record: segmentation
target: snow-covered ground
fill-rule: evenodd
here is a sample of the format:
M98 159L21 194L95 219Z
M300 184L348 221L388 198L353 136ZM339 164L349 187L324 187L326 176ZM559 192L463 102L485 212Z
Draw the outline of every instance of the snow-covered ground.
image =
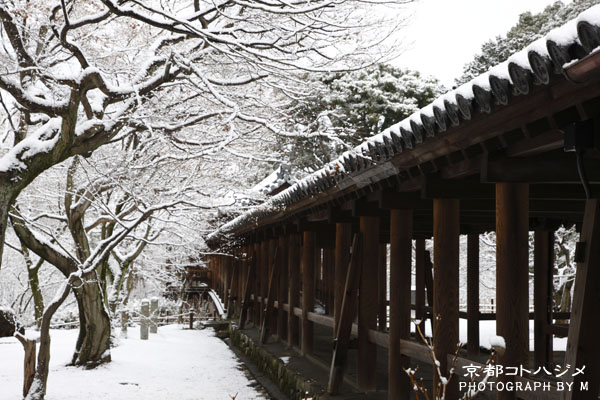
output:
M148 341L139 340L139 327L129 329L128 338L121 338L112 352L113 361L109 364L90 370L66 366L72 354L77 336L78 330L52 330L51 365L46 400L106 400L180 400L219 399L230 400L237 395L236 400L266 398L250 386L251 382L239 367L239 362L225 343L214 336L212 329L198 330L184 330L181 326L171 325L159 328L159 334L151 335ZM21 400L23 365L23 352L21 344L13 338L0 338L0 400Z

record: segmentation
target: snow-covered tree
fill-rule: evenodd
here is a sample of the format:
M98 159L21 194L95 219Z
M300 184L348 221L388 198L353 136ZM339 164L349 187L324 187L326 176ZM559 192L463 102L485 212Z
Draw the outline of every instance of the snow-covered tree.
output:
M504 61L512 55L534 41L542 37L551 30L574 18L583 11L600 2L599 0L575 0L565 5L560 0L546 7L542 12L535 14L527 12L521 14L516 25L509 30L506 34L487 41L482 45L480 53L476 54L473 60L464 66L463 75L456 79L456 84L460 85L487 71L491 67Z
M88 155L100 146L144 132L160 132L182 146L201 145L203 154L219 151L261 127L275 134L286 134L283 124L271 121L262 108L271 92L285 89L285 80L294 72L358 68L365 57L386 58L390 47L375 47L389 32L385 27L395 28L400 22L385 23L372 18L375 2L312 0L289 2L249 2L242 0L203 1L193 0L159 1L71 0L49 1L10 0L0 4L0 55L0 93L3 112L0 161L0 243L4 242L9 207L21 191L45 170L75 155ZM192 131L195 135L191 141L180 136Z
M297 167L313 170L332 160L340 154L364 141L368 137L376 134L420 109L435 99L443 90L438 81L431 77L423 77L419 72L399 68L386 64L377 64L363 70L305 76L305 80L309 82L314 91L309 98L296 101L290 105L292 115L290 128L300 133L288 147L287 158Z

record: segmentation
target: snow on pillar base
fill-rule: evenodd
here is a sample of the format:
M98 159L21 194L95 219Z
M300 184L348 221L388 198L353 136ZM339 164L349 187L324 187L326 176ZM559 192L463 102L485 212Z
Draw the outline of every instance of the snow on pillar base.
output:
M140 339L143 340L148 340L149 335L148 328L149 306L149 302L147 299L143 299L141 303L140 329Z

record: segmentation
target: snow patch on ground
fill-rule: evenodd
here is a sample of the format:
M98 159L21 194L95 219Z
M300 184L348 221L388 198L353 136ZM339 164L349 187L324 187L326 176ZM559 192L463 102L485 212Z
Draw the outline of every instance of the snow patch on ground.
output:
M228 400L237 394L236 400L265 399L262 395L250 386L251 382L239 368L240 363L225 343L214 336L213 330L184 330L182 326L170 325L159 328L159 333L150 335L150 341L139 340L139 327L129 328L128 338L121 338L111 352L113 362L90 371L67 366L76 342L78 330L52 330L52 348L47 400L115 399L124 400L153 400L176 399L180 400L219 399ZM0 338L0 400L21 400L23 349L15 338Z

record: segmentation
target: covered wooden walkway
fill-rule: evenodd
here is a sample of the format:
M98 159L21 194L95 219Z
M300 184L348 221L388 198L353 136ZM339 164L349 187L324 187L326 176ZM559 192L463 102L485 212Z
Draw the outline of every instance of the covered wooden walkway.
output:
M407 399L412 386L402 367L413 361L432 363L428 349L410 336L411 310L415 309L417 320L433 314L437 333L433 344L442 375L447 376L452 365L461 376L479 352L478 322L491 316L479 313L479 233L496 231L496 312L497 334L505 339L506 349L497 360L503 367L553 368L552 337L569 336L562 376L550 377L552 391L509 390L497 391L498 399L598 399L600 383L600 233L600 53L596 50L600 42L597 5L573 22L558 29L475 80L441 97L429 106L270 199L264 206L234 219L209 237L208 244L230 254L211 256L209 263L217 290L239 317L240 328L249 320L260 327L263 342L269 334L309 355L313 354L315 324L332 328L336 339L328 391L335 394L346 366L352 334L357 336L356 385L365 392L377 390L376 371L378 347L388 349L387 398ZM572 310L567 316L552 314L553 231L562 225L575 225L580 233ZM459 237L468 234L467 274L468 300L468 355L456 357L459 317ZM535 234L534 263L534 314L529 314L529 231ZM532 384L539 378L525 372L515 375L501 374L498 379L505 387ZM530 365L528 319L535 320L535 352ZM458 398L458 378L448 384L449 400ZM416 299L411 302L411 267L416 269ZM433 263L425 249L425 239L433 238ZM573 383L572 391L560 391L561 383ZM569 325L556 325L553 319L569 319ZM317 303L325 308L325 314L314 311ZM436 373L433 383L443 382ZM389 304L385 295L389 283Z

